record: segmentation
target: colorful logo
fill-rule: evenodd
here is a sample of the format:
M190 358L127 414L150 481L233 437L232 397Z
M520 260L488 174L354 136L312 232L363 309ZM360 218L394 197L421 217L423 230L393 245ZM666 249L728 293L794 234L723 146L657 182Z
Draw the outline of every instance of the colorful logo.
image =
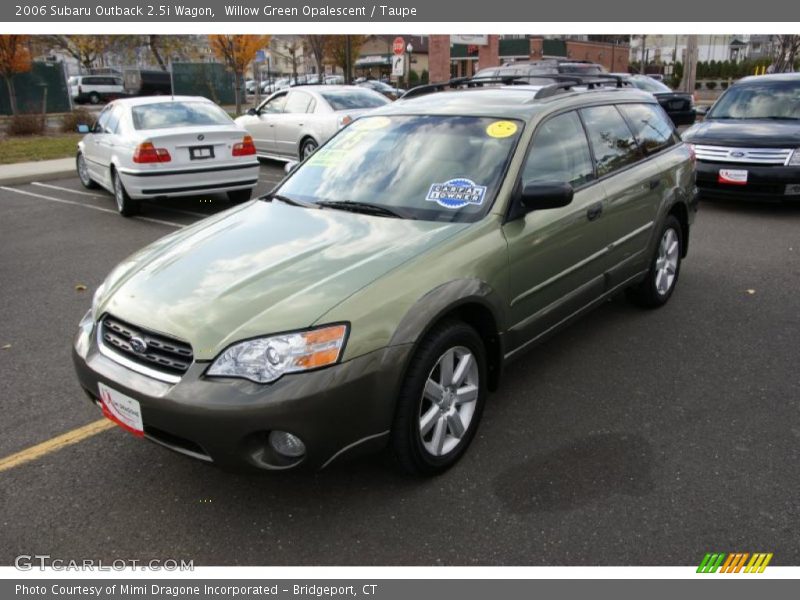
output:
M477 205L481 205L486 191L486 187L477 185L474 181L464 178L455 178L442 183L436 183L430 186L426 199L428 201L436 202L443 207L451 209L456 209L461 208L470 204Z
M719 570L720 573L763 573L773 556L773 553L706 553L703 559L697 569L696 573L715 573Z

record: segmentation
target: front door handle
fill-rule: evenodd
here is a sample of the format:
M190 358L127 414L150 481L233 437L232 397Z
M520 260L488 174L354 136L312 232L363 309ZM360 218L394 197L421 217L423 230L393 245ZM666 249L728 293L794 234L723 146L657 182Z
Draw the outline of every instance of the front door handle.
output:
M599 202L594 204L587 209L587 217L590 222L598 218L601 214L603 210L603 205Z

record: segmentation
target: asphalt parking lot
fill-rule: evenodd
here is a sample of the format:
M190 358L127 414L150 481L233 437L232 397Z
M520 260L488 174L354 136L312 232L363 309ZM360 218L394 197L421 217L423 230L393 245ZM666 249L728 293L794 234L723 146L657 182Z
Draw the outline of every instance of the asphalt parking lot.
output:
M702 203L677 291L668 305L659 311L641 311L618 297L512 364L500 390L490 398L479 433L465 459L438 479L419 480L400 475L383 455L335 465L319 473L247 474L224 472L111 428L0 472L0 564L12 564L16 555L37 553L65 559L193 559L196 565L371 564L408 565L692 565L708 551L774 552L773 565L800 564L797 530L800 518L800 377L798 373L800 313L800 206ZM147 243L229 205L224 198L199 198L148 206L140 218L122 219L106 192L85 190L75 178L0 189L0 375L0 459L102 418L74 379L70 355L72 335L97 286L117 262ZM283 174L279 164L263 164L259 192L267 191Z

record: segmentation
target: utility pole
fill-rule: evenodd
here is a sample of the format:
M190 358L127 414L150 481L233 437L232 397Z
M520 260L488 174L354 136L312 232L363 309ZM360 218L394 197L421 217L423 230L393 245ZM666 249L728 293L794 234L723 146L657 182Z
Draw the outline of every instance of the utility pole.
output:
M697 35L687 35L686 55L682 79L680 89L685 92L694 93L695 87L698 52Z

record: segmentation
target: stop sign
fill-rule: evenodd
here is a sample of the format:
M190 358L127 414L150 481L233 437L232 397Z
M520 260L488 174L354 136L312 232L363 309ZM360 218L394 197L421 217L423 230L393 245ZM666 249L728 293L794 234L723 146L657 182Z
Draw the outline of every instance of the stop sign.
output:
M396 55L400 55L404 54L405 50L405 43L403 38L398 36L393 41L393 53Z

